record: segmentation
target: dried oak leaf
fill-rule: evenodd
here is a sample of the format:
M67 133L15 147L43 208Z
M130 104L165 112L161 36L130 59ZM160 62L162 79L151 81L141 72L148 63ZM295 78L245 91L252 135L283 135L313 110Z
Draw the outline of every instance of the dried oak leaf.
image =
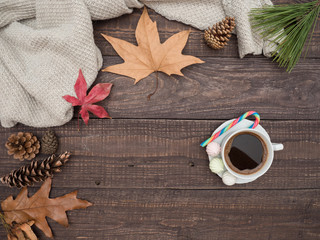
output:
M8 240L38 240L38 239L33 231L31 227L34 223L34 221L30 221L25 223L15 225L14 228L11 229L9 234L7 236Z
M135 34L138 45L138 47L126 41L102 34L102 35L113 47L119 55L125 62L121 64L110 66L102 70L102 71L114 73L127 76L135 79L135 84L153 72L161 71L169 75L174 74L182 76L181 69L187 66L198 63L205 63L201 59L188 55L184 55L181 53L188 39L190 31L182 31L172 36L161 45L156 23L151 20L145 7L144 10L139 20Z
M101 106L95 105L92 103L96 103L105 99L110 93L112 85L111 83L104 83L96 84L89 93L88 95L86 94L87 90L87 84L82 72L80 68L78 77L74 87L75 92L78 98L68 95L62 96L66 101L72 103L72 106L82 106L79 113L87 126L89 119L89 115L88 111L92 112L95 115L100 118L110 118L110 117L106 110Z
M58 198L50 199L49 195L51 188L52 179L48 178L43 184L39 190L30 198L28 196L28 191L27 187L23 188L15 199L11 196L10 196L5 200L1 203L1 207L4 213L6 221L8 224L12 225L13 222L20 224L33 220L38 228L44 232L47 237L53 237L52 232L47 222L46 217L48 217L54 220L60 224L66 227L68 226L68 220L67 216L66 211L70 210L86 208L92 205L90 202L83 200L77 198L77 191L70 193Z

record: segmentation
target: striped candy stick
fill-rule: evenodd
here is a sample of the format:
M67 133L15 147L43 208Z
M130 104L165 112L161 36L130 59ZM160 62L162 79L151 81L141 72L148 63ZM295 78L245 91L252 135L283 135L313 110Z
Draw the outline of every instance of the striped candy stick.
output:
M255 121L249 128L255 129L254 128L259 124L260 120L260 117L258 113L254 111L248 111L241 116L236 119L231 123L225 127L221 130L216 133L212 136L200 144L203 148L204 147L221 135L227 131L235 125L244 119L251 115L255 116L256 120Z

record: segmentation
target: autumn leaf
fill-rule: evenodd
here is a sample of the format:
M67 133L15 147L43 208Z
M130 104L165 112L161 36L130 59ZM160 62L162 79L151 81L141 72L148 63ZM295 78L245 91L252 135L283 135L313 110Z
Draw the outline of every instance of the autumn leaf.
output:
M31 227L34 223L34 221L30 221L25 223L15 225L14 228L11 229L9 234L7 236L8 240L36 240L38 239L33 231Z
M105 99L110 93L112 85L111 83L101 83L94 86L87 96L87 84L85 79L82 73L81 68L79 71L79 75L75 84L74 87L75 92L78 98L68 95L63 96L64 99L72 104L72 106L81 106L79 113L87 126L89 119L89 111L95 115L100 118L110 118L109 114L106 111L102 106L95 105L92 103L96 103ZM78 117L79 119L79 114Z
M135 34L138 45L138 47L126 41L103 34L102 35L113 47L115 50L124 61L124 63L110 66L101 71L110 72L130 77L135 79L135 84L153 72L161 71L168 75L175 74L182 76L181 69L187 66L198 63L205 63L202 60L193 56L185 55L181 53L187 42L190 31L182 31L172 36L161 45L159 35L157 28L157 24L150 19L146 7L144 10L139 20Z
M52 199L49 198L49 194L51 189L52 178L48 178L43 184L39 190L30 198L28 196L28 191L27 187L23 188L18 195L16 199L10 196L0 204L2 209L7 223L11 226L14 221L15 223L22 224L31 220L34 221L36 226L41 230L42 230L47 237L53 237L52 232L47 222L46 217L48 217L54 220L63 226L68 227L68 219L66 213L66 211L77 209L86 208L92 205L90 202L83 200L77 198L77 191L67 194L63 196Z

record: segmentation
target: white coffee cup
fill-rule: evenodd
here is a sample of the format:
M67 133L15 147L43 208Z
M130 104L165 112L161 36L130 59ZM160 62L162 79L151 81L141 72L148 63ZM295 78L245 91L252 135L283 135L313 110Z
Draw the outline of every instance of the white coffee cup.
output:
M233 176L237 179L251 180L256 179L266 173L272 164L274 156L274 151L278 151L283 150L283 144L277 143L272 143L269 138L269 137L264 134L263 132L252 129L241 129L226 135L222 141L221 146L221 157L223 161L223 163L227 171ZM254 172L250 174L242 174L238 172L233 171L229 166L225 158L225 149L227 144L232 137L238 134L243 133L252 133L260 137L265 144L267 150L267 154L266 159L262 167L255 172ZM232 184L228 184L226 185L230 185Z

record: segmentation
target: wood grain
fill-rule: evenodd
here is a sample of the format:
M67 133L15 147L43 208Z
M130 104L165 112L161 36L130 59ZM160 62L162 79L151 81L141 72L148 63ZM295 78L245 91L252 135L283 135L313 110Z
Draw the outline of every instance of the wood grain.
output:
M239 59L237 37L233 35L227 47L221 50L213 50L207 47L203 39L203 32L192 27L176 21L168 21L167 19L156 13L151 8L148 11L152 20L157 22L161 42L163 42L171 36L180 31L185 30L191 30L190 36L187 44L183 52L187 54L193 55L201 57L205 56L224 57L235 57ZM142 9L135 9L132 14L121 16L121 17L105 21L94 21L94 36L96 44L100 49L103 55L117 55L111 46L101 35L101 33L113 36L130 42L136 45L135 32L136 26L142 12ZM307 56L309 58L319 58L320 54L320 23L316 27L309 49ZM277 0L272 2L276 4L297 3L307 1L299 1ZM248 55L249 58L253 56Z
M72 187L76 188L83 187L96 189L103 188L150 188L207 189L226 189L220 178L209 171L206 151L199 144L210 136L211 131L219 126L224 121L212 121L194 120L190 121L173 120L91 120L88 127L83 126L78 133L76 119L62 127L54 129L59 137L60 141L60 151L71 151L73 155L70 161L64 168L63 173L55 175L55 181L60 188ZM232 186L227 189L307 189L320 187L320 166L319 161L320 137L320 121L268 121L263 120L262 124L269 133L273 142L283 142L284 150L276 153L273 165L266 175L256 181L249 184ZM22 164L8 156L4 148L0 148L0 176L4 175L12 169L16 168ZM15 131L31 131L41 137L45 129L33 129L20 126L15 128ZM0 145L3 146L7 138L11 133L1 127L0 132Z
M320 238L320 201L320 190L270 190L266 191L260 190L188 190L126 189L91 189L79 188L79 197L93 202L94 206L84 210L76 210L68 212L70 227L67 229L50 220L49 221L56 239L91 239L98 240L107 239L148 240L152 239L163 240L175 239L180 240L204 240L239 239L302 240L315 240ZM74 190L73 188L61 189L58 182L53 183L52 197L60 196ZM1 188L1 194L9 195L13 192L7 188ZM5 239L4 228L0 228L0 239ZM42 234L37 231L38 236L45 240Z
M163 73L159 73L159 89L149 102L147 96L154 91L156 80L155 72L134 85L134 80L128 77L100 71L96 82L110 82L114 84L110 97L101 103L108 111L113 118L125 118L206 119L226 119L235 117L250 109L254 110L260 113L263 119L320 119L320 83L319 79L320 73L320 59L309 59L297 66L290 75L265 58L246 59L214 58L204 57L205 64L197 64L183 69L183 77L175 75L169 76ZM104 67L122 62L121 57L104 57Z

